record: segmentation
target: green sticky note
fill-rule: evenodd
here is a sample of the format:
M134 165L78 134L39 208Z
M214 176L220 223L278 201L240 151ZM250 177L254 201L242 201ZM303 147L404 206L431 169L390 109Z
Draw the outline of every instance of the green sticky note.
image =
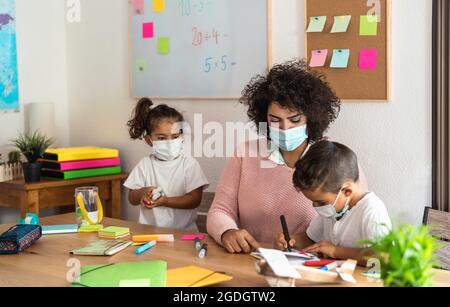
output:
M360 35L363 36L377 36L378 23L377 16L367 15L363 15L365 16L360 16Z
M169 37L162 37L158 38L157 48L157 52L162 55L164 55L169 54L170 50L170 41Z
M350 50L348 49L334 49L333 52L330 68L347 68L348 66L349 59L350 55Z
M147 67L147 62L145 58L139 58L137 59L136 60L136 69L138 72L142 72L146 71Z
M334 23L332 28L331 33L342 33L347 32L349 24L351 20L351 15L346 15L344 16L335 16L334 19Z
M323 32L325 25L326 24L327 16L312 16L314 17L310 17L310 22L307 31L309 33L319 32Z

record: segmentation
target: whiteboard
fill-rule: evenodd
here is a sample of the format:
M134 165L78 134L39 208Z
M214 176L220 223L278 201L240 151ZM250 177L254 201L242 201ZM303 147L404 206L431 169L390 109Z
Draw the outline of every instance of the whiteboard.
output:
M131 32L130 36L131 50L130 68L131 76L131 91L133 97L172 98L237 98L253 76L263 73L271 66L271 0L132 0L131 5ZM155 9L153 1L157 1L159 8Z

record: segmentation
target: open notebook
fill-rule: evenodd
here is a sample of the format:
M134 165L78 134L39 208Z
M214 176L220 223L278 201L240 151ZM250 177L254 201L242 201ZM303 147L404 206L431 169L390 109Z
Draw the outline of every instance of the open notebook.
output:
M71 251L70 253L74 255L79 255L100 256L111 256L123 250L127 247L131 245L132 242L129 240L99 240L92 243L85 247L79 248Z

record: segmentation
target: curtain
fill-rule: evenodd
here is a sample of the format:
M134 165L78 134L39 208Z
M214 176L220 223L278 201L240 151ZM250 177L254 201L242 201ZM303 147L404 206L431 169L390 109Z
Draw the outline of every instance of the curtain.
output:
M433 173L433 208L442 211L449 212L450 188L450 97L449 93L450 81L450 58L449 53L450 31L449 23L450 15L450 0L433 0L433 83Z

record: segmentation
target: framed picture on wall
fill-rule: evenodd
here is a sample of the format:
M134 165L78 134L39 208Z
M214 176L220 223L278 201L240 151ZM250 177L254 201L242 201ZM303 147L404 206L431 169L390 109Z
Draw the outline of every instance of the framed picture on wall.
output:
M17 56L16 31L15 16L15 0L0 0L0 112L19 112L19 106L18 75Z

